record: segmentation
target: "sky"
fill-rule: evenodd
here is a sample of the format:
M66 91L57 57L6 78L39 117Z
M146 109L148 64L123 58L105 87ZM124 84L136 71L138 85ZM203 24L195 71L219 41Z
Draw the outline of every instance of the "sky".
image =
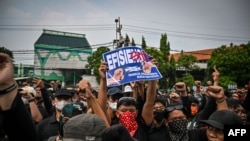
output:
M170 44L171 52L200 50L213 48L217 48L223 45L229 46L231 42L235 45L246 44L250 39L250 0L0 0L0 47L4 47L14 52L15 63L29 64L33 64L34 48L34 44L42 33L44 29L84 34L92 47L95 51L97 45L101 44L113 47L112 41L117 38L116 25L115 19L120 19L120 23L122 27L121 33L124 38L127 35L134 40L136 44L140 45L144 36L147 46L159 48L161 35L166 33Z

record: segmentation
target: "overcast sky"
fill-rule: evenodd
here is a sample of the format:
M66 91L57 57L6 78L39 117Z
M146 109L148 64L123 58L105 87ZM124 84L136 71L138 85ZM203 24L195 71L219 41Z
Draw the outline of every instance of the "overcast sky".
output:
M168 41L172 51L188 51L215 48L232 43L236 45L245 44L250 40L250 0L0 0L0 47L5 47L15 52L23 50L28 54L14 54L17 62L33 64L33 54L27 52L34 50L34 44L45 28L46 29L85 34L87 39L91 45L103 44L112 45L112 41L116 38L116 26L115 19L119 17L122 28L121 34L125 37L126 33L130 38L134 38L136 44L141 44L142 35L144 36L147 46L159 47L161 34L166 33L168 37Z

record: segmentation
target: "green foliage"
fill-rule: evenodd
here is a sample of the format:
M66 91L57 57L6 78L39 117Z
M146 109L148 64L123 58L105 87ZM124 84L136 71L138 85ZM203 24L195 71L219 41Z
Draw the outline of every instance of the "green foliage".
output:
M88 64L85 67L89 69L93 69L93 73L95 73L92 75L96 76L96 79L99 84L100 80L98 69L101 61L102 59L103 61L102 54L111 50L107 47L101 46L103 47L99 47L95 52L94 51L92 55L87 58L87 60Z
M208 62L208 69L210 74L211 74L213 70L212 68L215 66L216 66L221 76L227 76L232 78L230 79L234 82L238 82L237 83L242 86L247 83L250 79L250 63L249 65L250 59L250 45L249 43L246 45L238 46L234 46L228 47L224 46L224 45L218 48L213 51L210 59Z
M126 34L124 45L125 46L129 46L129 44L130 40L128 35Z
M154 58L155 59L156 59L159 65L158 64L158 68L163 77L163 78L159 80L159 84L160 88L165 87L166 87L167 83L166 85L166 77L163 76L166 74L166 62L161 58L164 58L163 53L157 49L152 47L150 48L146 48L145 50L147 53L148 54Z
M145 50L147 47L146 42L144 36L142 36L142 45L141 45L143 50Z
M185 70L187 74L187 71L196 70L194 69L199 69L199 66L195 65L196 62L198 62L198 60L195 56L191 54L187 54L181 53L181 54L177 61L177 67L183 67Z
M168 62L169 60L168 59L170 52L170 47L168 42L167 41L167 34L166 33L161 35L160 46L160 50L163 54L164 58L163 56L164 61Z
M169 66L167 70L167 74L168 84L168 88L170 85L170 87L174 85L176 82L176 62L173 56L174 55L171 55L169 63Z
M186 75L185 73L181 79L181 81L185 83L187 87L193 88L191 87L194 85L194 81L195 81L192 75L188 73L186 73Z
M131 46L136 46L134 39L132 37Z
M221 76L219 81L219 85L222 86L225 90L228 89L228 85L231 84L236 85L234 84L238 84L232 80L232 77L228 76Z

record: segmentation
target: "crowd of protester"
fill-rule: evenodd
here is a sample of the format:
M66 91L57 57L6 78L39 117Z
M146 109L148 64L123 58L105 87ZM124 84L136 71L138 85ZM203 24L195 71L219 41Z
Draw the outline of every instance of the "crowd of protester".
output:
M216 67L212 76L212 80L207 82L207 90L201 85L201 81L197 80L194 83L197 89L193 90L188 88L184 82L178 82L172 87L176 90L166 94L159 93L157 87L157 80L142 81L132 82L125 85L122 90L120 87L107 87L106 75L107 65L105 62L100 62L99 71L100 80L98 92L93 89L89 81L83 79L77 83L75 89L69 89L62 87L60 81L51 81L50 87L46 86L43 80L38 78L32 80L34 85L27 83L18 86L13 77L13 66L11 58L6 54L0 53L0 140L13 141L21 140L40 141L71 141L75 140L80 141L179 141L203 141L216 139L220 141L224 141L224 135L223 131L225 125L244 125L249 124L250 118L250 83L243 88L236 88L233 93L229 93L219 85L219 79L220 75ZM152 59L152 63L158 65L156 60Z

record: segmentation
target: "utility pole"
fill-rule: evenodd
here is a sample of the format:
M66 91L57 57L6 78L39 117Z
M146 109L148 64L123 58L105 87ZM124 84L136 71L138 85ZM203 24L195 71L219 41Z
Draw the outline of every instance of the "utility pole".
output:
M116 38L113 43L116 44L116 48L119 48L123 46L125 40L121 34L122 25L120 23L120 17L117 18L119 19L115 19L116 27ZM118 37L119 35L119 39Z

